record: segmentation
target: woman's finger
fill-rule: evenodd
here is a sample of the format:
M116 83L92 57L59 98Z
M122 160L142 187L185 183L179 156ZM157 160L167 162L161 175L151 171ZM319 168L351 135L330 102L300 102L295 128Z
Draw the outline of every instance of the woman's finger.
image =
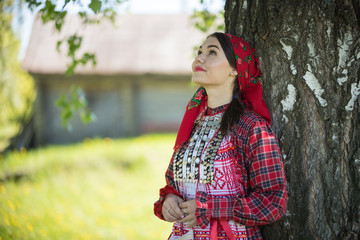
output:
M182 223L187 224L191 222L195 219L196 219L195 215L191 214L192 215L188 215L179 221Z
M184 215L179 207L177 203L174 203L173 205L172 203L171 210L172 215L178 219L180 219L184 218Z
M164 215L165 220L169 222L173 222L177 221L177 219L171 215L169 214L165 214L167 215Z
M192 199L194 200L191 200L184 202L180 204L179 205L179 206L181 209L182 210L186 209L187 213L190 214L195 214L197 206L196 200Z
M179 204L179 206L182 210L183 209L188 207L188 202L183 202Z
M173 222L177 220L177 219L171 212L171 210L172 212L171 207L169 207L164 209L163 209L162 213L163 213L164 218L166 221Z
M180 197L174 194L169 194L166 198L163 205L162 212L165 220L169 221L173 221L180 220L185 217L184 216L179 206L183 201L184 200ZM165 217L166 215L166 219Z
M170 216L174 217L173 218L177 220L178 219L177 214L176 215L173 209L170 209L168 212Z
M189 215L189 213L187 209L188 208L182 208L181 210L184 215L185 218L187 215Z

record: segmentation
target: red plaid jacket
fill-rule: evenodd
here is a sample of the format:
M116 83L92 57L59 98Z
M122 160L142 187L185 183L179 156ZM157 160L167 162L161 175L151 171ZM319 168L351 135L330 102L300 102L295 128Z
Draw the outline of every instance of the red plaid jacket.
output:
M277 140L269 125L260 117L254 113L248 112L243 115L237 125L231 131L231 138L236 148L237 163L247 170L243 174L243 187L245 191L245 196L238 196L230 198L213 198L209 193L203 192L198 192L196 197L198 209L196 210L197 222L200 227L204 228L209 224L211 219L222 220L233 220L246 226L248 239L262 239L258 225L264 225L279 220L286 210L287 198L286 183L282 159ZM166 180L167 184L164 188L160 189L160 198L154 205L154 212L160 219L164 219L161 212L163 202L167 194L174 193L180 196L182 195L176 190L176 183L173 178L172 166L173 162L172 157L166 175Z

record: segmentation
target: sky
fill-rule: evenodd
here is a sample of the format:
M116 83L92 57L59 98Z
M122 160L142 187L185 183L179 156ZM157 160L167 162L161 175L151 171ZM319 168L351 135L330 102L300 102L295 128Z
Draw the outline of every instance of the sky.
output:
M119 14L124 14L128 13L133 14L174 14L187 13L191 14L195 8L197 10L202 10L202 5L200 4L200 0L128 0L124 3L116 10ZM22 60L25 54L26 49L28 42L30 38L32 26L34 15L31 11L26 8L24 8L21 13L23 17L21 22L17 21L18 18L14 17L13 26L14 30L21 41L19 56L19 60ZM224 9L224 4L225 0L204 0L205 3L208 3L208 10L212 12L217 12ZM68 4L67 10L71 13L76 13L79 9L75 7L70 4ZM60 8L63 4L64 0L58 0L58 5ZM90 0L82 0L86 5L86 2L90 2Z
M168 14L185 13L183 12L191 13L195 9L201 9L200 0L129 0L128 2L123 4L124 9L129 8L129 11L133 13L151 13ZM224 0L208 0L204 2L212 2L209 6L209 10L213 12L221 10L224 8Z

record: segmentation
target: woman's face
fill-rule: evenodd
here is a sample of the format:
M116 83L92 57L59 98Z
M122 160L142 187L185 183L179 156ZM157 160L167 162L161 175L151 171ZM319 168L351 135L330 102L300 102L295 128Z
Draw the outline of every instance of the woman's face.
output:
M204 87L216 86L216 85L220 86L226 84L233 84L236 71L230 65L220 44L216 37L210 37L199 47L198 54L195 58L192 64L193 77L192 80L195 83L200 85Z

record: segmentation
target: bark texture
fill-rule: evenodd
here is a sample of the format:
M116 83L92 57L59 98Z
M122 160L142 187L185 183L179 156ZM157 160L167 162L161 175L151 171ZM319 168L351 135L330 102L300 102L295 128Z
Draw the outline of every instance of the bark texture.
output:
M264 94L273 118L272 126L278 137L284 160L289 192L288 211L282 220L263 228L264 239L360 239L360 95L360 0L301 0L297 1L285 0L227 0L225 6L225 18L226 32L240 36L254 44L261 59L264 76Z

